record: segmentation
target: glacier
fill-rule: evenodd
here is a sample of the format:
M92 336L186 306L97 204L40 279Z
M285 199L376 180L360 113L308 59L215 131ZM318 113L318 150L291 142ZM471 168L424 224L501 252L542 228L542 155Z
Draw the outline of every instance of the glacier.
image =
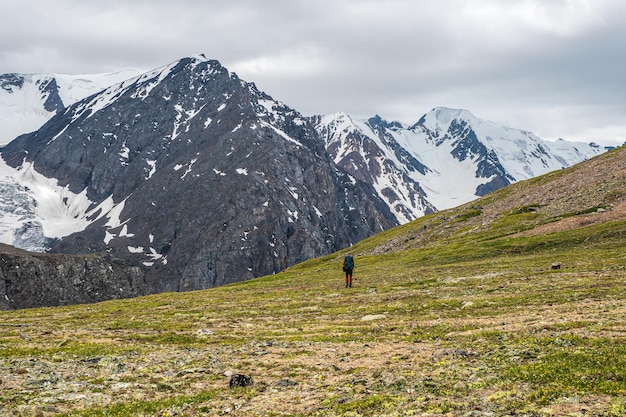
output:
M86 197L86 189L77 194L58 184L57 180L46 177L37 172L31 163L26 163L17 169L9 166L0 157L0 243L11 245L27 250L38 252L46 252L50 240L59 239L85 229L88 225L104 217L107 217L106 229L114 229L125 223L118 218L124 203L115 204L111 197L98 204L91 201Z

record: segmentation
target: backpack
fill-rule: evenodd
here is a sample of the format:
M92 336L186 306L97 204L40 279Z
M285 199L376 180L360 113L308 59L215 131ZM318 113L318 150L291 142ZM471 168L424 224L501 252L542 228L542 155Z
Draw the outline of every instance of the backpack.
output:
M354 260L352 256L346 256L344 259L344 270L352 270L354 267Z

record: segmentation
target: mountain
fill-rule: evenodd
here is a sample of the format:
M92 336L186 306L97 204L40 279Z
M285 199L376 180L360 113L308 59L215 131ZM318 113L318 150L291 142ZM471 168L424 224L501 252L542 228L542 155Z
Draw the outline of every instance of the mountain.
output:
M367 120L355 120L343 113L310 117L334 161L353 176L373 185L382 199L387 203L399 222L403 223L435 211L456 206L510 183L574 164L606 150L594 144L575 143L562 140L555 142L544 141L531 133L475 118L469 111L440 107L434 109L412 125L386 121L377 115ZM68 105L137 74L138 70L123 70L115 73L71 76L59 74L37 75L6 74L0 76L0 121L4 122L4 139L13 138L16 133L26 133L39 127L54 114ZM28 249L43 250L47 246L45 241L21 232L18 236L25 236L24 243L18 238L13 243ZM12 232L23 227L5 219L0 225L1 241L9 243ZM71 214L62 223L74 222L75 215Z
M605 151L599 145L569 142L562 140L555 142L546 141L529 132L510 128L477 118L466 110L438 107L423 116L414 125L405 125L399 122L389 122L378 116L365 120L356 120L343 113L313 117L312 122L325 142L327 150L337 165L356 177L373 185L395 214L399 222L404 223L432 212L457 206L512 183L576 164Z
M57 74L17 74L13 73L0 75L0 124L2 128L0 132L0 146L4 145L19 135L37 130L56 113L63 110L68 106L86 97L99 92L112 85L143 73L139 70L127 69L110 73L77 75Z
M334 165L313 127L301 115L241 79L216 62L201 56L186 58L115 85L80 101L54 116L37 131L18 137L1 150L7 166L17 171L11 176L14 195L32 195L21 207L35 206L38 217L22 223L19 238L31 233L53 253L84 254L103 251L145 271L146 292L177 291L205 288L277 272L306 259L338 250L398 223L371 186L348 175Z
M426 198L426 193L412 175L415 171L424 173L428 168L398 144L389 132L397 128L399 124L386 124L380 119L376 119L374 123L356 121L344 113L339 113L333 115L312 117L312 121L325 144L327 150L336 164L356 178L371 184L396 216L399 223L405 223L420 216L438 210Z

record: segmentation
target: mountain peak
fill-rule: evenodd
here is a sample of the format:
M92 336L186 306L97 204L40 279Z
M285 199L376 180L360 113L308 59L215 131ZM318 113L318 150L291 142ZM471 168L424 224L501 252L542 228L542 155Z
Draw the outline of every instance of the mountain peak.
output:
M198 59L196 60L203 61L209 61L209 60L204 53L199 53L201 54L196 54L191 56L191 58Z
M204 54L198 54L194 55L180 59L173 64L181 63L186 64L190 64L194 66L207 63L209 67L222 68L221 64L218 60L212 59L207 58Z
M434 108L429 112L422 116L418 122L413 127L420 125L430 128L436 126L440 127L447 126L454 120L465 120L472 124L479 121L479 119L466 109L455 109L441 106Z
M388 121L384 119L379 115L375 115L375 116L368 119L367 121L369 125L374 127L376 126L389 129L395 131L405 128L400 122L396 121Z

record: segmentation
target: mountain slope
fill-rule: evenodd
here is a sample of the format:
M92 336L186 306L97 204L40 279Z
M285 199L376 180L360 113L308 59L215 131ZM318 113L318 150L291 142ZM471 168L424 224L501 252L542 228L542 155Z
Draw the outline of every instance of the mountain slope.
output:
M377 116L364 121L357 121L344 114L338 114L314 118L313 122L325 141L327 149L337 164L353 175L371 181L396 215L399 222L406 222L431 212L456 206L509 184L578 163L605 151L597 145L560 141L553 143L541 139L529 132L509 128L477 118L467 111L439 107L426 114L415 125L407 126L397 122L388 122Z
M626 148L621 148L568 168L511 185L461 207L435 213L368 238L350 249L356 256L355 287L342 288L341 252L308 261L275 275L203 291L165 294L72 307L2 312L0 368L2 411L8 414L137 415L363 415L374 416L421 415L619 416L626 414L626 384L622 375L626 364L624 291L626 236ZM252 384L244 388L228 386L232 375L249 375Z
M567 242L566 232L581 230L581 234L590 233L594 225L606 227L610 234L611 224L616 224L615 235L603 242L603 235L585 238L590 241L607 244L614 239L622 246L625 235L620 231L626 218L626 147L621 147L570 167L512 184L491 194L452 209L446 210L395 229L392 236L383 234L376 244L372 238L366 246L368 253L400 252L428 247L432 250L445 252L455 256L482 257L480 250L493 250L492 243L499 240L504 246L514 247L516 238L523 243L525 238L539 237L537 241L531 239L527 251L540 250L550 251L549 241L551 234L565 240L561 243L569 248L580 243L577 239ZM455 251L459 247L447 246L451 239L466 244L466 253L462 255Z
M50 247L54 253L88 253L105 250L146 271L146 291L178 291L205 288L276 272L305 259L334 251L396 224L391 213L369 185L355 180L336 168L328 157L315 131L299 113L274 100L220 65L202 56L184 59L116 85L76 103L54 117L36 132L16 138L1 151L3 159L22 174L34 170L44 178L57 180L57 187L66 191L65 196L58 195L56 202L79 219L73 234L62 236Z
M54 115L68 106L86 97L101 91L110 86L140 74L140 71L128 69L111 73L99 74L72 75L60 74L0 74L0 124L3 128L0 132L0 146L9 142L17 136L37 130Z

